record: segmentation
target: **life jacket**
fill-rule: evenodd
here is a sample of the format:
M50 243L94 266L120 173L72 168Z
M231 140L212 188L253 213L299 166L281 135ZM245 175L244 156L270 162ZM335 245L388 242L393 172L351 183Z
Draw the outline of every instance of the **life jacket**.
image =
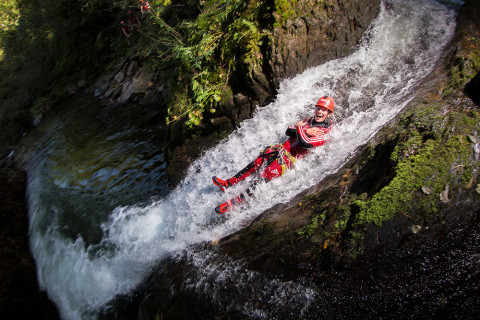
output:
M260 153L259 157L266 160L266 167L269 167L275 160L281 168L281 172L279 172L279 175L283 175L286 171L294 166L296 162L296 158L285 148L283 144L278 144L276 145L272 145L268 146Z

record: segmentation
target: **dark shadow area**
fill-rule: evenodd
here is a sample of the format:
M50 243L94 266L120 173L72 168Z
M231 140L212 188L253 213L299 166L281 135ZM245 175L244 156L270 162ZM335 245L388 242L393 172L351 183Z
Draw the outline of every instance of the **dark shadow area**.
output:
M116 57L124 54L126 46L122 46L122 39L116 14L119 10L113 5L113 1L90 2L59 0L61 1L46 0L44 1L23 1L18 4L19 17L16 27L1 33L0 46L3 50L0 62L0 122L2 129L0 140L0 158L8 154L24 133L30 129L34 119L50 110L61 100L69 97L115 61Z
M465 95L472 99L473 102L478 106L480 106L480 72L478 72L473 79L468 82L465 86L463 91Z
M54 320L60 318L57 310L44 291L40 291L37 281L35 262L30 254L28 239L28 219L27 210L24 199L26 184L26 173L15 169L10 161L2 160L0 164L0 222L3 228L0 237L0 319L37 319Z
M384 187L389 184L395 175L394 164L390 157L396 145L396 141L390 141L385 144L376 146L372 152L373 154L360 171L358 177L353 184L350 191L352 193L359 194L366 193L371 196L379 191ZM369 158L367 154L365 158Z

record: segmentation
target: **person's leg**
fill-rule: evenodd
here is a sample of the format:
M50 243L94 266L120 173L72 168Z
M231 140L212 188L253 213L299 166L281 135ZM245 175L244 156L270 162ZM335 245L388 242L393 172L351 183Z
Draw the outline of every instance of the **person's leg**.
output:
M285 170L290 167L285 166L285 168L280 164L277 157L268 157L267 160L267 166L261 171L260 176L266 182L268 182L283 175ZM253 195L253 192L257 185L260 179L256 179L250 187L236 197L225 202L216 207L215 210L218 214L222 214L226 212L231 209L235 205L240 204L245 201L247 196L249 197ZM259 168L262 163L261 163L251 172L249 171L253 169L249 169L250 165L237 174L244 179L249 175ZM242 171L246 171L243 174Z
M215 212L218 214L222 214L229 210L230 209L235 205L237 205L241 203L245 200L245 195L242 193L240 194L234 198L227 201L226 202L219 205L215 208Z
M226 202L219 205L215 208L215 212L219 214L222 214L229 210L235 205L241 204L241 203L245 201L247 196L249 196L249 197L253 195L253 191L257 185L258 184L258 180L256 180L252 185L245 190L245 191L234 198L227 201Z
M232 186L241 181L244 180L258 170L262 164L266 156L262 153L261 155L251 162L244 168L232 177L228 179L223 180L215 176L212 179L213 183L219 187L223 191L227 188Z
M236 174L231 178L227 180L230 185L233 185L243 180L244 180L255 172L259 169L263 162L263 158L264 157L260 156L259 157L250 163L244 168Z

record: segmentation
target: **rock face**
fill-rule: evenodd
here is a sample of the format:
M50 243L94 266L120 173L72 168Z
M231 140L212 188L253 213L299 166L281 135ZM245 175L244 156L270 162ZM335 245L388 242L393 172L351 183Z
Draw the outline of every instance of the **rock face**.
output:
M274 30L273 43L268 63L272 73L271 78L277 89L281 80L295 75L310 67L316 66L335 58L343 57L351 53L360 40L363 34L379 11L379 0L359 1L332 0L334 1L322 1L320 5L315 1L300 1L301 11L305 11L305 15L292 21L288 21L286 25Z
M223 127L228 134L235 125L252 116L257 106L262 106L274 97L280 81L285 78L301 72L309 67L320 64L328 60L344 56L351 52L378 11L379 0L338 0L318 1L304 0L298 2L303 8L303 14L297 19L275 29L272 35L272 45L264 53L266 58L263 70L253 70L251 74L252 93L236 92L222 108L225 113L213 119L201 136L184 141L184 135L171 130L172 152L175 162L174 169L177 180L183 175L182 171L204 150L214 144L218 137L212 138L212 133ZM39 291L36 276L35 264L29 252L28 243L28 217L24 198L25 192L25 173L16 170L12 164L2 163L0 168L2 203L2 225L10 227L2 232L1 282L1 319L59 319L58 312L44 292ZM146 105L166 106L170 85L159 80L163 76L151 74L144 69L136 58L123 60L113 72L99 79L91 90L93 95L103 100L105 104L112 105L133 101ZM72 93L85 85L81 83Z
M286 23L273 29L271 43L263 52L264 65L262 70L251 70L250 75L253 92L249 99L243 98L241 94L237 94L230 109L238 110L235 119L236 125L252 115L256 107L265 105L274 97L282 79L288 78L300 73L310 67L316 66L330 60L346 56L352 52L360 41L362 36L378 13L380 1L376 0L361 1L337 0L324 1L305 0L297 2L295 9L299 17L293 20L289 19Z
M222 138L230 133L244 120L252 117L257 107L261 107L272 101L282 80L302 72L306 69L336 58L344 57L353 51L379 10L380 0L330 0L326 1L308 0L299 0L295 5L296 19L286 19L282 25L274 24L274 29L269 31L271 37L261 48L260 65L251 68L238 82L242 82L238 89L224 102L215 107L218 111L214 115L206 114L202 126L196 129L194 134L185 128L184 124L180 122L171 123L167 154L170 167L175 169L169 170L169 178L172 185L176 185L184 175L190 163L206 149L213 146ZM91 91L107 105L114 105L134 101L144 105L153 105L166 111L170 92L172 87L161 71L154 75L144 69L139 59L129 58L122 61L111 73L99 78ZM280 21L278 13L274 13L275 20Z
M343 57L351 53L360 41L362 36L378 13L380 1L376 0L361 1L339 0L320 1L310 0L297 1L295 9L299 17L293 20L289 19L283 25L275 27L272 32L270 46L265 46L263 53L263 68L250 70L248 82L252 83L251 94L241 93L236 93L224 108L225 114L233 120L235 125L252 116L256 108L264 105L273 99L282 79L288 78L302 72L308 68L319 65L333 59Z
M295 9L299 17L274 28L271 35L270 45L265 45L262 52L263 64L262 68L253 68L249 72L249 79L244 79L252 85L248 92L236 92L225 105L219 107L226 116L233 120L232 127L236 126L242 121L252 116L256 108L263 106L274 98L279 87L281 80L298 74L310 67L316 66L333 59L343 57L351 53L359 42L363 34L379 11L379 0L360 1L341 0L321 1L304 0L297 2Z
M208 123L197 133L197 137L189 137L185 130L179 126L172 125L170 146L173 151L170 155L170 163L174 163L175 167L184 169L175 172L170 175L171 183L175 184L182 178L189 163L183 160L197 158L205 148L198 148L199 138L201 145L207 148L214 145L221 138L229 133L244 120L252 117L257 107L261 107L272 101L282 80L302 72L308 68L322 64L330 60L346 56L353 51L372 21L379 12L379 0L360 1L356 0L330 0L326 1L302 0L297 2L296 9L299 17L294 20L289 20L283 25L275 27L272 32L270 45L265 45L262 54L263 63L261 68L252 68L249 72L248 79L243 79L245 83L249 83L251 87L242 92L234 92L227 102L216 108L221 111L212 118L207 119ZM186 151L188 156L183 155Z
M480 156L479 135L480 111L470 86L476 86L479 68L475 61L479 57L480 18L479 3L471 1L463 8L458 17L457 34L442 64L425 82L418 98L384 128L346 164L336 173L324 179L320 185L299 195L287 205L280 204L264 213L243 229L217 243L199 245L195 253L208 252L205 266L190 257L166 262L158 268L134 296L116 302L114 309L125 318L151 319L174 318L182 319L213 318L243 319L245 315L237 311L246 306L265 305L269 315L279 319L290 319L301 312L304 319L342 319L379 317L398 318L446 318L477 319L480 308L478 293L480 286L480 209L478 163ZM395 184L400 185L409 179L415 179L414 189L393 189L384 202L377 203L375 210L383 210L391 201L402 201L402 209L383 221L371 219L369 223L360 222L366 207L374 205L374 197ZM280 282L287 284L293 297L296 293L292 280L305 286L303 292L312 287L318 288L309 301L298 302L287 297L279 297L286 302L281 310L268 308L269 301L278 297L274 287ZM233 276L227 271L225 261L231 261L236 270ZM115 313L105 313L105 319L119 319ZM404 176L401 167L407 167L411 175ZM416 170L422 166L426 168L426 173ZM251 318L266 316L255 314ZM417 145L412 149L413 138ZM426 184L434 180L438 184Z
M25 172L16 169L9 158L0 161L0 221L2 228L0 239L0 318L5 319L59 319L58 311L54 305L48 298L45 292L39 290L37 282L35 263L30 254L28 240L28 218L25 198L26 177Z
M98 79L92 90L94 96L102 100L104 104L110 105L123 104L131 101L135 101L142 105L165 105L167 97L168 84L164 83L155 83L155 79L154 75L144 69L137 58L130 58L123 61L110 73Z

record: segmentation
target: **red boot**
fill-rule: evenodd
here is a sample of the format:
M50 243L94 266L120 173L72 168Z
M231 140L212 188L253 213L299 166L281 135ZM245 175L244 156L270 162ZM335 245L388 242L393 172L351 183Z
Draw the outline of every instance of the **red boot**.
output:
M233 205L232 200L228 200L228 201L222 204L221 204L215 208L215 212L218 214L222 214L224 213L233 207Z
M221 204L215 208L215 212L219 214L223 214L224 213L232 208L234 204L237 205L245 201L245 197L244 194L241 194L239 195L233 199L229 200L226 202L222 204Z
M225 189L231 186L232 185L228 183L228 179L226 180L222 180L215 176L213 176L212 179L213 183L217 186L223 191L226 191L223 189Z

